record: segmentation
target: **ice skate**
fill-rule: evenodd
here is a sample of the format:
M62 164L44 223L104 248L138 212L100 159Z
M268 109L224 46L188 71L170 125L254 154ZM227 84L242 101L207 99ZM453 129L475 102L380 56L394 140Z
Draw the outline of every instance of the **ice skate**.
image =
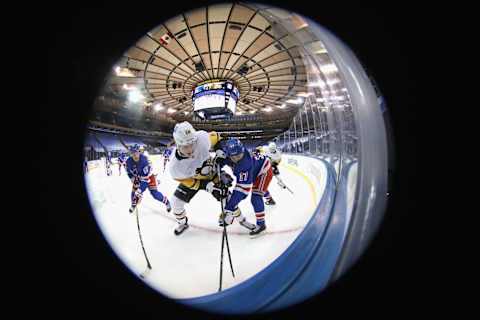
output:
M256 225L255 229L250 232L249 234L251 238L255 238L260 236L266 234L265 229L266 231L266 225L264 224L262 225Z
M256 227L256 225L251 223L247 221L245 217L244 216L242 220L239 220L239 224L244 227L250 230L251 231L253 231Z
M188 223L188 219L189 218L185 217L185 222L183 223L179 223L177 227L175 228L174 233L174 234L178 236L179 235L182 233L189 227Z
M276 203L272 197L268 198L267 198L265 202L266 205L275 205Z

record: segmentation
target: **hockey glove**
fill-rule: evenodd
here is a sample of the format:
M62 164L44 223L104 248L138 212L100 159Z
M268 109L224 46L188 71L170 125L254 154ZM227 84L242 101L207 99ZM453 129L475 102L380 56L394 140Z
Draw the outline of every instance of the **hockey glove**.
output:
M136 177L135 177L131 179L133 184L133 189L135 190L139 188L140 186L140 180Z
M223 171L221 171L220 175L220 179L221 183L227 186L227 187L231 187L233 182L233 180L232 176L227 173Z
M224 151L221 149L217 149L216 152L214 159L214 164L216 165L221 164L222 161L226 159L226 155Z
M197 168L195 173L203 176L207 176L207 177L211 175L215 172L215 169L211 160L208 160L204 162L201 168Z
M211 180L206 186L206 188L207 192L211 193L218 201L220 201L228 196L228 187L224 185L222 185L214 184Z
M279 170L277 166L272 166L272 169L273 175L278 175L280 174Z

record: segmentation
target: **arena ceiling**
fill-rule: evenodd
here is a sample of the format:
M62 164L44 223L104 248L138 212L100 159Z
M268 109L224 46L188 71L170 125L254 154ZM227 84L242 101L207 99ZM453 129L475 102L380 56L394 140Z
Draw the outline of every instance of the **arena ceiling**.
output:
M125 52L123 56L114 67L114 71L108 81L109 88L117 92L126 92L135 87L143 97L142 103L155 108L173 119L178 115L184 117L192 114L192 91L198 84L219 79L233 80L240 93L240 98L237 104L236 115L257 114L278 114L290 112L299 106L295 99L303 93L308 92L306 69L298 47L290 35L278 25L270 22L262 13L246 4L233 3L212 5L181 14L159 25L144 36ZM303 23L298 16L298 25Z

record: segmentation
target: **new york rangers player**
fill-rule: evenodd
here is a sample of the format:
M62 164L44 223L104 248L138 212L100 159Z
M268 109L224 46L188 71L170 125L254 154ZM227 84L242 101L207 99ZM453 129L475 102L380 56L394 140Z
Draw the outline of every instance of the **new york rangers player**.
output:
M273 175L279 177L280 173L278 166L280 163L282 158L282 154L280 150L276 146L275 142L270 142L267 149L266 154L267 157L269 158L272 165L272 169ZM276 203L268 190L267 190L265 194L266 204L269 205L275 205ZM283 182L284 181L279 180L278 183L279 186L285 190L286 186Z
M134 145L131 149L132 156L126 160L127 171L128 177L132 180L131 204L129 211L133 212L143 196L143 192L148 188L153 198L165 205L168 212L170 212L171 208L169 200L157 189L157 182L156 177L153 173L151 162L146 156L140 153L140 149L138 145Z
M233 192L226 203L225 210L225 224L231 224L236 217L241 213L237 205L247 197L251 191L251 203L254 209L256 220L256 226L250 232L250 236L256 236L262 233L266 230L263 196L267 190L273 176L271 164L269 159L263 155L253 155L248 152L240 141L241 140L231 138L222 143L222 150L224 153L225 158L224 160L217 150L218 163L222 166L227 165L231 167L236 178L236 184ZM219 223L222 224L222 217L220 217Z
M164 161L163 163L164 167L163 171L165 172L165 169L167 164L170 160L170 157L172 153L172 150L171 149L167 147L164 151L163 154Z
M120 175L121 175L122 167L126 169L126 162L128 157L127 156L124 152L121 152L118 158L119 174Z

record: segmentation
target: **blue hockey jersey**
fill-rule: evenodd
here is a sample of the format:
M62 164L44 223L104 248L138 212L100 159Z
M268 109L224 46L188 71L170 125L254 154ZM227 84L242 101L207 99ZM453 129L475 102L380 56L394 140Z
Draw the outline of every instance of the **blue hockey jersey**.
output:
M250 192L253 184L258 176L266 172L269 166L269 160L263 155L253 155L246 150L242 159L237 163L235 163L228 158L221 162L221 167L227 165L232 168L232 170L236 178L236 184L232 195L226 206L226 210L235 210L239 202L246 198Z
M138 178L142 181L147 181L152 174L152 167L151 162L145 155L141 154L137 163L132 157L128 157L126 164L127 173L130 179L134 178Z
M118 158L119 163L124 164L126 162L127 158L127 157L123 152Z
M165 148L163 155L165 158L169 158L172 152L172 150L168 148L166 150Z

